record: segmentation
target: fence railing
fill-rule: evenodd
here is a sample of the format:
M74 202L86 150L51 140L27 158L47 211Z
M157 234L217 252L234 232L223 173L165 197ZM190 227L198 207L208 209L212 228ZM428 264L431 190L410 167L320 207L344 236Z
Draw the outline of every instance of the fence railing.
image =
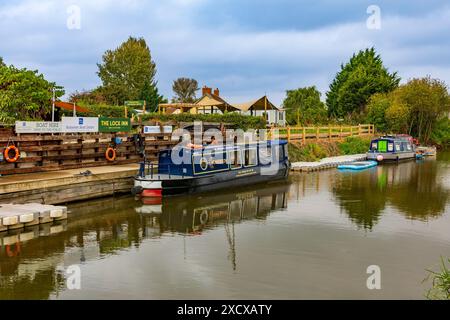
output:
M269 132L269 137L274 137L275 133L275 130L278 130L278 137L282 139L287 139L290 143L291 141L305 143L309 141L326 140L340 140L347 137L356 136L374 135L374 125L370 124L361 124L356 126L331 126L309 127L293 127L271 128Z

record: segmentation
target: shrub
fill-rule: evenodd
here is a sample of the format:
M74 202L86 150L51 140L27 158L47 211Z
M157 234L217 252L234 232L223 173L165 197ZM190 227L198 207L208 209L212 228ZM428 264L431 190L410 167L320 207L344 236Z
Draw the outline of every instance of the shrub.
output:
M192 114L188 113L174 114L169 114L149 113L142 116L142 120L145 121L150 120L166 122L166 121L185 122L189 122L200 121L207 122L230 123L236 128L245 130L250 129L261 129L266 127L266 122L264 117L243 115L236 113L214 114Z
M432 131L430 139L432 143L438 146L446 149L450 148L450 119L448 118L444 118L440 120L436 123L436 124Z
M370 139L366 138L356 137L347 137L344 142L342 142L338 143L338 147L340 151L340 153L344 155L355 154L364 153L368 151L370 143Z

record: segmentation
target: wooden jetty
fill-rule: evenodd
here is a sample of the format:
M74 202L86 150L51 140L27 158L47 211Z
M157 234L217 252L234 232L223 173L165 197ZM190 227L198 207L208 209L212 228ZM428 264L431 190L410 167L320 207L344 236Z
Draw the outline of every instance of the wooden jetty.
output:
M45 205L38 203L14 204L8 203L10 204L0 204L0 232L3 231L13 230L45 223L49 223L55 221L67 219L67 207L63 206Z
M347 155L324 158L316 162L295 162L291 164L291 170L298 172L306 172L317 171L331 168L335 168L342 164L348 164L357 161L366 160L366 154L358 154L354 155Z
M30 202L48 204L63 204L69 202L82 200L106 196L124 192L129 193L133 184L133 178L137 173L139 164L127 164L125 165L118 165L91 167L74 169L61 170L57 172L44 172L5 176L0 178L0 207L2 203L25 203Z

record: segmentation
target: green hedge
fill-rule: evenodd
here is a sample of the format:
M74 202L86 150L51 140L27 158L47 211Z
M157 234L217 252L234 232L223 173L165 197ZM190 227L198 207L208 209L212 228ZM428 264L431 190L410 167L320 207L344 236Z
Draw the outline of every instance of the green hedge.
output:
M148 113L142 116L142 120L145 121L152 120L164 122L168 121L183 122L188 122L199 121L208 122L229 123L233 125L237 128L245 130L250 129L260 129L266 127L266 123L263 117L255 116L241 115L237 113L213 114L193 114L187 113L175 114L167 115L169 114Z
M100 116L107 117L124 117L125 113L125 106L114 106L101 104L97 105L90 105L79 103L79 105L88 109L88 112L80 112L77 114L81 116L94 117ZM70 116L72 115L72 111L61 109L64 115ZM128 112L128 115L131 116L131 112Z

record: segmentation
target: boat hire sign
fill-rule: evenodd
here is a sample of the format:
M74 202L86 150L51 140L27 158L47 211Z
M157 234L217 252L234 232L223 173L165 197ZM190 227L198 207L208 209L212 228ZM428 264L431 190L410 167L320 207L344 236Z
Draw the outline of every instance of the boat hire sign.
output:
M36 121L16 121L15 125L15 129L16 133L58 133L62 132L61 128L61 123L59 122Z
M100 117L99 120L99 132L127 132L131 130L131 122L129 118L112 118Z
M61 132L66 133L75 133L94 132L98 132L99 128L99 118L95 117L63 117L61 121Z

